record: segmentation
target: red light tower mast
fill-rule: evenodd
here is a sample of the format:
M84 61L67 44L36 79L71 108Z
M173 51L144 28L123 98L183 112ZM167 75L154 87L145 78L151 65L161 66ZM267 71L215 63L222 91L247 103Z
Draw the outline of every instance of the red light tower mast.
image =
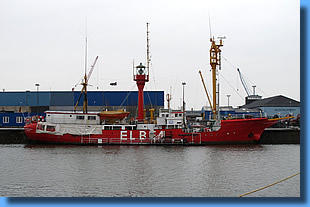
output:
M138 88L138 116L137 120L139 121L143 121L144 117L143 116L143 91L145 83L149 81L149 76L148 71L147 71L145 66L141 65L143 64L141 62L140 65L136 66L136 70L134 74L134 82L135 80Z

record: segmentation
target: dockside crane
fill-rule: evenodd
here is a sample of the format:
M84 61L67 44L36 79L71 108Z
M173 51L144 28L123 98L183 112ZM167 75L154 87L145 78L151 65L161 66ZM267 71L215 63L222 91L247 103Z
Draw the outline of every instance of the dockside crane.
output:
M249 89L241 73L239 68L237 68L237 72L238 71L241 82L247 94L247 96L245 100L246 104L248 104L254 101L259 100L263 97L262 96L256 95L255 94L255 87L257 86L252 86L253 88L253 94L251 94Z
M247 94L247 96L250 96L250 93L249 88L248 88L246 83L241 73L239 68L237 68L238 73L242 84Z

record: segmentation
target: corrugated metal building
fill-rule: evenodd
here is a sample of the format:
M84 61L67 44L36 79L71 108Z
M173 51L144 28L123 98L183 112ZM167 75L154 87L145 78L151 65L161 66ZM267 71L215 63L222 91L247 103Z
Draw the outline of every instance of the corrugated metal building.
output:
M47 110L73 110L74 107L80 95L80 91L45 91L33 92L28 91L24 92L0 92L0 126L23 126L24 121L20 124L20 118L16 118L31 113L31 115L40 114ZM88 103L88 110L93 111L110 110L125 109L130 112L130 117L135 117L136 115L138 100L138 91L87 91ZM164 107L164 91L144 91L144 105L146 109L155 108L155 111ZM83 103L83 94L79 103L77 110L81 110Z

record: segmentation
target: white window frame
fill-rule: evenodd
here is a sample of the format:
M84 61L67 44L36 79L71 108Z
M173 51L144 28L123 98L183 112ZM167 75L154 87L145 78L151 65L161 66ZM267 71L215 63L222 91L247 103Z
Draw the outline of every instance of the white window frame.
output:
M23 123L23 117L16 117L16 123Z
M9 123L9 117L8 116L4 116L3 119L3 123Z

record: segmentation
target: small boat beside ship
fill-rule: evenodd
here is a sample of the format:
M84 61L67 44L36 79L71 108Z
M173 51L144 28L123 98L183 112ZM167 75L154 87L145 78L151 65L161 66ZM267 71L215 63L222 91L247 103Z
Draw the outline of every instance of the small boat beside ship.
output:
M123 110L115 111L87 112L87 83L90 75L86 76L86 70L81 94L84 93L84 98L83 111L76 111L76 106L74 111L46 111L46 116L45 120L31 122L24 127L25 133L30 140L43 143L72 144L156 144L175 144L192 145L249 143L258 142L264 129L274 124L282 118L268 119L263 117L257 118L248 117L241 119L234 119L220 120L219 113L219 109L217 79L217 71L220 66L220 61L222 38L217 45L215 39L211 37L210 62L212 71L213 99L213 104L209 101L213 114L210 120L201 120L197 122L190 123L186 121L186 114L183 106L183 110L161 109L158 112L158 116L154 119L154 111L152 111L150 120L146 121L144 116L143 99L143 90L145 83L149 81L149 53L147 50L147 66L139 65L134 69L134 77L139 91L138 98L138 116L133 120L127 120L129 113ZM91 72L92 70L98 56L91 68Z
M123 110L118 110L116 111L103 111L98 114L100 118L100 120L110 120L112 122L117 119L119 120L123 120L124 118L128 117L129 114L130 113Z

